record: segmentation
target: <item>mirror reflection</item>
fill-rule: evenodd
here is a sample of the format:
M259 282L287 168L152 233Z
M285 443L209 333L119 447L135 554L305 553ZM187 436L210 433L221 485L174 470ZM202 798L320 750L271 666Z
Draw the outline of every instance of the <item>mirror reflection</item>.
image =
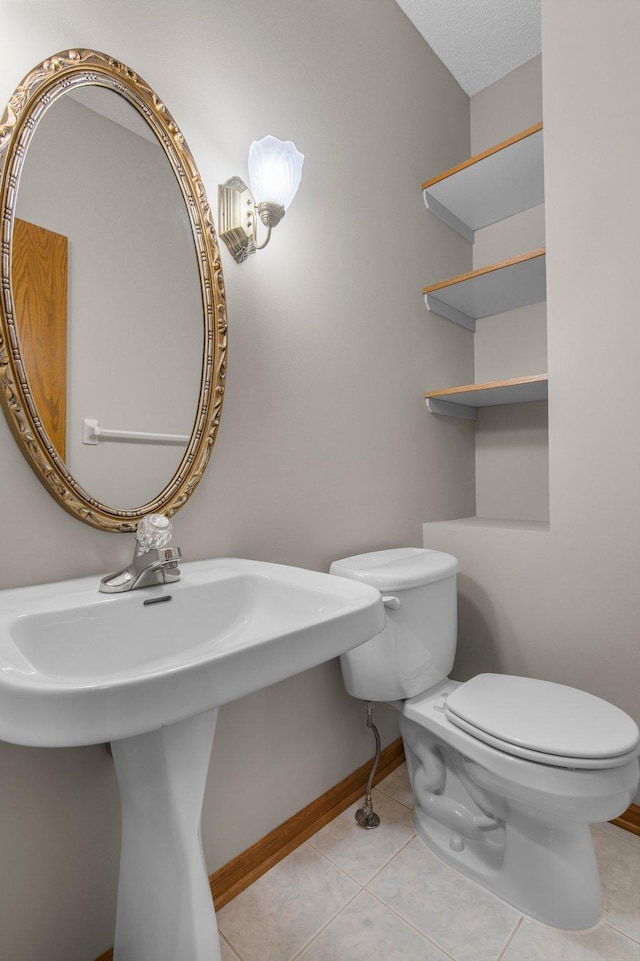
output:
M184 199L170 164L152 129L128 101L114 91L86 84L60 96L41 117L27 150L19 184L11 266L17 328L27 379L48 436L70 472L90 496L119 510L131 510L153 499L168 484L182 460L194 423L199 399L204 343L203 307L196 250ZM85 421L97 422L101 430L153 436L92 442Z

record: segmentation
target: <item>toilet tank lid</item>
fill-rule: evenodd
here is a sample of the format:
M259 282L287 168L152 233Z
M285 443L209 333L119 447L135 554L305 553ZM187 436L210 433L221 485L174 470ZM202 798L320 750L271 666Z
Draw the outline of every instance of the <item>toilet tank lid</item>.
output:
M453 555L434 550L413 548L398 548L361 554L334 561L330 568L330 573L360 581L375 587L382 592L401 590L432 583L456 574L458 570L458 561Z

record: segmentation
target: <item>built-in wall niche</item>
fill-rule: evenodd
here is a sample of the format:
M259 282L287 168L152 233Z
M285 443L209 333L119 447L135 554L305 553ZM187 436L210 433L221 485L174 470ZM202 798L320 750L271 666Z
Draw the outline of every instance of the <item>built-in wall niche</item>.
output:
M425 391L426 408L435 416L469 420L476 424L476 461L477 525L497 519L548 524L548 442L547 417L548 377L546 369L546 255L544 246L537 247L423 287L426 308L445 322L455 323L474 333L476 382L469 384L439 384ZM503 223L509 242L519 241L519 223L525 212L544 203L542 122L517 134L422 184L424 201L429 211L473 244L490 231L500 231Z

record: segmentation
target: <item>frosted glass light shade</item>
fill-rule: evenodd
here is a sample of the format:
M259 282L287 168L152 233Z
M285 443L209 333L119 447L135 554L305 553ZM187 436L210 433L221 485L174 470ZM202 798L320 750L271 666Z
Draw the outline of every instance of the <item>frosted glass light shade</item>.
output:
M251 190L256 204L267 202L279 204L286 210L295 196L300 182L304 157L291 141L283 142L270 135L259 141L253 141L249 149L248 167Z

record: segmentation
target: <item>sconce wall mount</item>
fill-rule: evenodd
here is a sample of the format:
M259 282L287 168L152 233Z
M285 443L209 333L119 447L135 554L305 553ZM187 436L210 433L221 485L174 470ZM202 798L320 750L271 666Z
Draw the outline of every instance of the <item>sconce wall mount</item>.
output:
M252 143L249 153L249 175L252 190L239 176L234 176L218 187L219 235L236 261L240 264L256 251L264 248L269 242L272 228L280 223L299 186L304 158L292 142L282 142L268 135L261 141ZM257 225L258 217L268 230L263 243L257 244Z
M235 260L240 263L247 259L257 248L256 240L257 236L256 211L252 195L248 187L241 178L234 176L218 187L219 227L219 236L224 241Z

